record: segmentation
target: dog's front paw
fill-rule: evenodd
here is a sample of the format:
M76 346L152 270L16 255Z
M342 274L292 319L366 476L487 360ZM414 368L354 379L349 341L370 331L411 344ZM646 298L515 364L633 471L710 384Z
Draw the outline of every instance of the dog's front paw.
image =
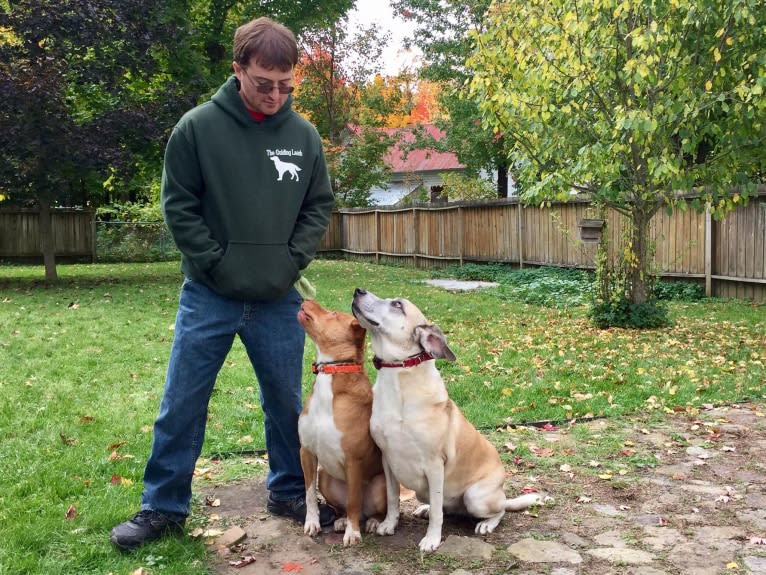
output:
M349 522L346 527L343 542L344 547L360 543L361 541L361 534L359 530L354 530Z
M424 504L416 508L412 515L419 518L428 518L429 514L430 506L429 504Z
M306 520L304 524L304 533L312 537L318 535L321 531L321 527L318 519L314 521L307 516Z
M419 544L419 548L423 551L428 552L434 551L440 546L441 542L441 534L432 535L427 533L425 537L421 540Z
M381 524L379 518L371 517L366 520L365 531L368 533L375 533Z
M383 522L379 524L376 531L378 535L393 535L395 532L397 524L397 521L384 520Z

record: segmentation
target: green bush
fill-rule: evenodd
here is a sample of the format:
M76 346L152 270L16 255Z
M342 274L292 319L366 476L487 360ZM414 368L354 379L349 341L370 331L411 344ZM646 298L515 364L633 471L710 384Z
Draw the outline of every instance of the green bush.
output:
M610 327L645 329L664 327L669 324L668 311L664 303L652 298L640 304L635 304L625 299L615 301L603 301L593 302L588 312L589 317L597 327L604 329Z
M659 281L655 287L654 292L655 297L659 300L670 301L697 301L702 300L705 296L704 289L702 285L685 281Z

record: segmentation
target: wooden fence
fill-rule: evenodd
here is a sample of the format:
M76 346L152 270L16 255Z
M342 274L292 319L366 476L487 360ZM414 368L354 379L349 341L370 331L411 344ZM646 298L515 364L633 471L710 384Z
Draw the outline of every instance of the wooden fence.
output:
M57 258L78 260L95 261L94 211L88 210L57 208L52 211L52 229L54 250ZM39 211L35 209L0 209L0 259L10 259L20 261L42 261L39 226Z
M579 226L580 220L598 217L589 203L577 200L548 208L524 207L514 198L478 203L460 203L431 207L343 209L334 213L319 251L340 252L366 259L408 264L426 268L466 262L500 262L518 266L545 265L585 268L593 268L596 244L581 241ZM652 221L651 235L655 245L655 266L664 277L681 278L705 284L707 295L766 302L766 189L720 221L690 209L672 214L658 213ZM57 258L96 261L94 212L85 210L56 209L53 213L54 244ZM40 260L39 217L37 210L0 210L0 259ZM607 228L613 249L619 249L626 222L622 216L611 210L607 215Z
M525 207L515 198L480 203L459 203L436 207L418 206L403 208L366 208L344 209L335 213L319 250L341 252L367 259L409 264L426 268L466 262L500 262L523 267L546 265L593 269L597 244L580 240L579 222L599 216L588 202L578 200L554 205L549 208ZM663 277L682 278L704 284L708 295L766 302L766 190L761 193L719 221L690 208L670 215L660 211L652 220L650 233L655 246L654 264ZM613 250L620 249L627 222L624 217L609 209L606 220Z

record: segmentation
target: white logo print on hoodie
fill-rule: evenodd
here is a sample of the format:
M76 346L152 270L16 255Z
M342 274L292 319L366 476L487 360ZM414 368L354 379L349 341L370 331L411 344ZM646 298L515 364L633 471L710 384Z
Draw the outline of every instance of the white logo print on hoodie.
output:
M282 181L284 173L287 172L291 175L291 180L299 181L299 177L298 172L302 170L298 165L281 160L278 156L274 155L269 157L273 161L278 172L278 176L277 181Z

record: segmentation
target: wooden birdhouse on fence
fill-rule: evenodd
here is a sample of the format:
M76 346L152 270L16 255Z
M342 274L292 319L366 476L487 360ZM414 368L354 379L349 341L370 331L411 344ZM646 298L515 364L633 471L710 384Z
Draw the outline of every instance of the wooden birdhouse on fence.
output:
M580 231L580 238L583 242L590 243L596 243L600 241L603 228L605 224L605 221L600 219L582 219L578 224Z

